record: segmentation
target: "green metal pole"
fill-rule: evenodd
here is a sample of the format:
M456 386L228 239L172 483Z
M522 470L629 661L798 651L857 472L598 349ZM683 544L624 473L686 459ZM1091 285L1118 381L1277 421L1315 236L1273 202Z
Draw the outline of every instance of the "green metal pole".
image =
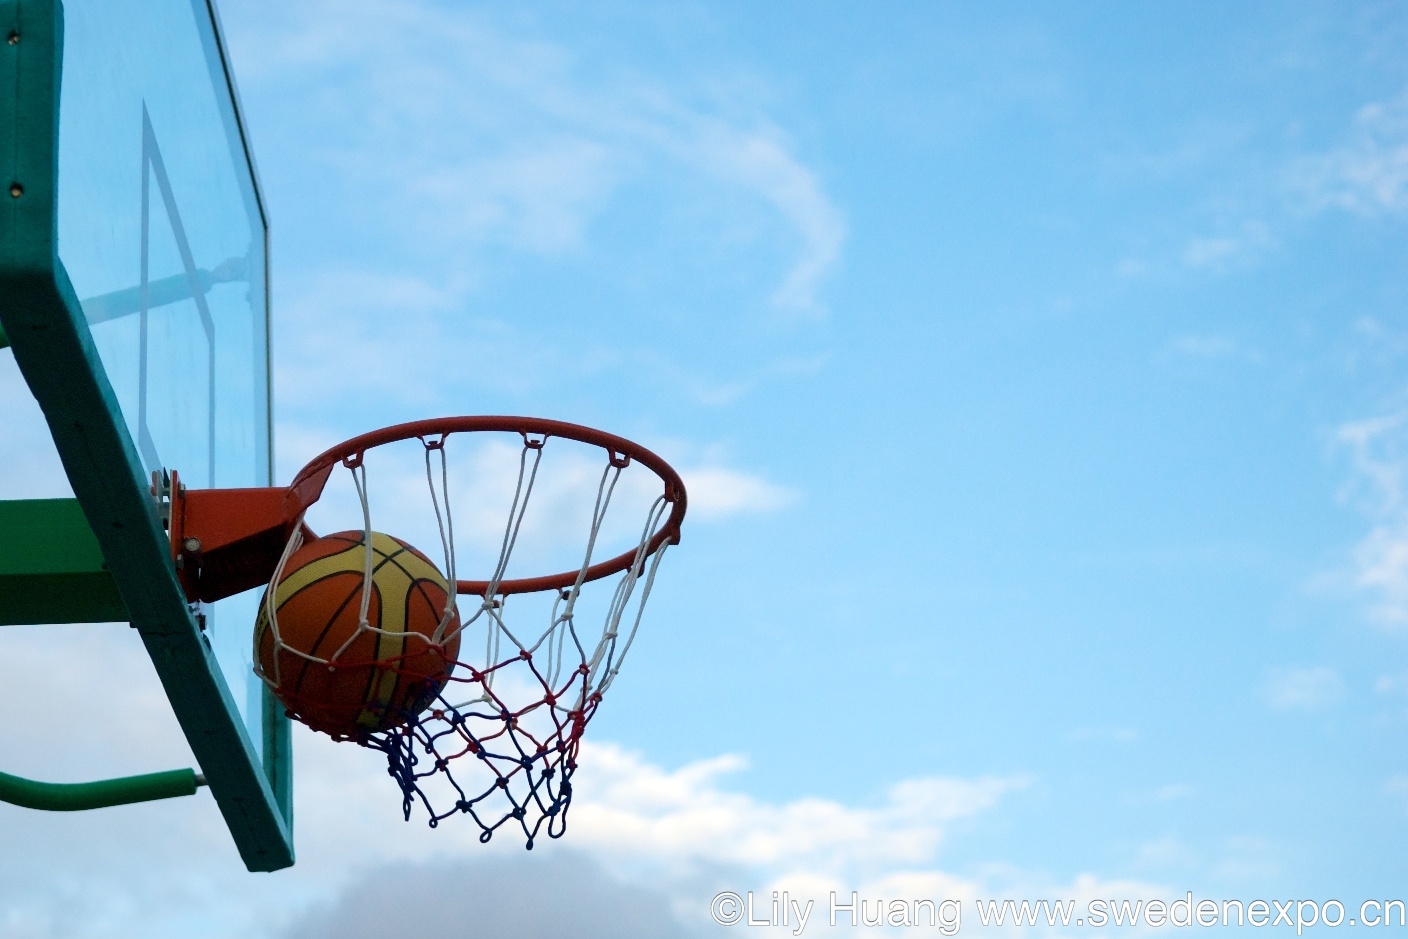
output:
M182 769L85 783L67 784L39 782L0 772L0 801L28 808L52 811L73 811L94 809L139 802L193 795L206 780L191 769Z

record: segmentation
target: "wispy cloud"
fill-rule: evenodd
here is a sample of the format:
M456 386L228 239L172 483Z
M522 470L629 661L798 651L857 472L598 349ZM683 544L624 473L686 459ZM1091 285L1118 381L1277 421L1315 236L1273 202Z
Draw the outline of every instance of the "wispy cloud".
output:
M1172 350L1181 354L1202 359L1218 359L1231 357L1237 353L1238 346L1235 340L1227 336L1215 335L1182 335L1175 338L1171 343Z
M615 185L614 155L609 147L595 140L565 135L523 150L429 167L406 184L406 189L419 224L452 241L486 241L501 238L514 246L545 254L563 251L579 244L589 220L602 209Z
M1078 728L1067 734L1067 739L1076 742L1092 741L1105 742L1129 743L1139 739L1139 732L1132 728L1115 726L1111 727L1097 726Z
M1186 866L1195 860L1195 856L1181 840L1175 837L1165 837L1141 844L1136 852L1137 864L1153 867Z
M1197 790L1189 784L1171 784L1159 788L1153 795L1154 800L1162 802L1180 799L1190 796Z
M1267 153L1256 150L1256 135L1248 124L1200 124L1184 128L1185 139L1155 153L1123 152L1110 159L1111 172L1134 175L1146 181L1187 180L1202 192L1195 212L1212 216L1191 224L1165 247L1125 257L1114 268L1123 279L1167 275L1174 266L1216 274L1253 268L1301 227L1304 215L1341 210L1362 216L1401 216L1408 212L1408 89L1397 95L1368 103L1341 117L1342 129L1321 147Z
M275 379L276 397L283 410L378 402L382 408L425 404L446 393L441 381L461 388L474 371L461 366L486 330L485 324L452 317L457 303L453 295L417 277L351 269L322 271L280 307ZM473 350L486 354L487 341Z
M741 131L718 121L696 121L690 142L699 146L690 148L701 155L705 164L721 178L734 182L763 195L790 222L803 242L799 257L773 295L773 301L780 307L811 313L820 311L816 292L823 277L839 257L846 230L841 214L826 198L819 178L792 153L786 139L776 128L766 127Z
M731 360L721 376L687 349L655 350L648 345L614 346L589 334L565 337L470 307L460 293L423 275L338 266L325 268L288 285L275 322L275 388L281 441L285 427L297 437L299 423L355 414L361 430L370 422L390 423L429 413L463 410L462 400L486 395L538 398L555 390L609 377L619 382L635 380L711 407L731 406L772 382L819 373L830 362L828 353L781 355L750 367Z
M1385 791L1398 802L1408 811L1408 775L1398 774L1390 778L1385 785Z
M1388 675L1379 677L1374 684L1374 690L1379 693L1384 694L1403 695L1408 696L1408 672L1397 675Z
M1343 424L1338 430L1337 440L1350 451L1354 475L1341 496L1350 501L1372 521L1370 531L1355 547L1352 554L1351 582L1355 588L1368 592L1378 599L1370 612L1380 623L1396 628L1408 627L1408 505L1405 501L1404 477L1408 470L1403 415L1390 414Z
M1269 229L1265 223L1258 221L1247 221L1237 231L1194 237L1188 240L1182 253L1183 264L1192 268L1206 268L1220 271L1236 265L1253 262L1273 243Z
M1285 711L1313 711L1322 709L1337 702L1344 694L1344 685L1339 675L1334 669L1324 666L1307 668L1288 668L1275 670L1264 686L1264 692L1267 703L1274 709Z
M624 186L663 186L683 193L709 187L713 214L702 221L722 239L736 239L741 229L730 214L739 208L763 219L740 249L776 257L776 244L791 242L792 250L769 295L778 310L820 314L819 286L840 255L846 225L815 170L808 166L787 134L747 97L718 99L718 82L708 95L623 66L583 60L550 41L527 38L478 11L414 1L322 0L293 7L269 4L268 16L295 22L273 32L274 40L235 33L232 40L247 84L279 89L286 111L274 115L282 123L306 122L305 130L282 135L304 143L306 159L342 177L358 203L338 208L447 261L478 245L499 244L546 255L576 250ZM462 263L450 264L462 276L469 269Z
M1184 333L1173 336L1167 344L1166 351L1184 364L1200 363L1207 366L1224 365L1259 365L1266 359L1261 349L1234 336L1218 333Z
M681 350L677 358L651 354L619 359L630 367L638 368L655 382L685 390L695 402L709 406L728 406L754 393L762 385L782 378L817 374L829 363L830 355L826 353L782 356L755 368L751 372L722 379L699 373L700 364L688 355L688 350Z
M1346 141L1329 151L1303 158L1292 169L1293 184L1305 192L1314 207L1334 207L1365 215L1408 212L1408 90L1395 98L1366 104L1358 111Z

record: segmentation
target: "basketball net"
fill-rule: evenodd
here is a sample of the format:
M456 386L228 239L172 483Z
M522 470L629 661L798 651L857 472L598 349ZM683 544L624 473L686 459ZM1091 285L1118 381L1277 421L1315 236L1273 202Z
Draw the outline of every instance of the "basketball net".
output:
M504 827L521 831L530 850L542 830L555 839L564 833L582 734L619 671L634 640L660 564L672 538L660 536L673 503L684 498L667 490L648 505L628 565L604 577L599 572L599 543L629 456L604 445L605 463L596 482L595 497L575 578L557 577L558 584L543 589L533 581L506 581L545 455L557 437L520 431L517 476L494 562L483 581L459 581L447 442L453 432L413 437L422 445L429 505L439 537L450 598L432 641L441 645L459 639L459 653L445 685L426 708L392 729L340 738L380 752L402 793L404 817L409 820L417 803L425 808L431 828L452 815L467 815L479 828L482 843ZM389 635L367 620L373 585L372 510L363 450L342 458L360 502L366 559L357 631L330 657L318 657L292 648L280 639L274 588L266 593L265 608L275 644L274 672L283 653L336 669L340 656L365 632ZM280 583L290 559L303 542L301 517L274 571L272 585ZM519 621L510 612L524 596L537 596L539 610ZM281 675L265 673L256 660L255 672L277 692ZM590 595L597 599L595 614L583 623L582 600ZM394 672L395 660L377 666Z

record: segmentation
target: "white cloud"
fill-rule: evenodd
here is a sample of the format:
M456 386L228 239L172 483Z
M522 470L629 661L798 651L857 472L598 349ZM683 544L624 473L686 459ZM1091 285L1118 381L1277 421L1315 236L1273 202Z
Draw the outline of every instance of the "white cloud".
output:
M719 519L735 515L772 511L793 504L799 497L795 491L769 482L759 477L726 467L712 466L681 471L688 492L690 513L704 519Z
M3 934L48 939L70 936L180 935L203 909L229 903L222 891L238 889L243 868L207 789L193 796L91 812L47 813L0 805L0 825L7 845L26 845L26 850L0 852L0 924ZM195 765L136 632L123 623L0 628L0 659L25 665L10 672L10 720L0 732L5 772L47 781L78 782ZM213 939L247 935L258 911L235 908L203 933Z
M1393 414L1346 423L1338 429L1337 436L1340 443L1350 447L1354 468L1371 487L1367 508L1386 513L1398 510L1402 504L1402 466L1396 455L1398 442L1393 432L1403 424L1403 415Z
M1312 711L1321 709L1334 703L1342 697L1344 690L1343 682L1335 669L1323 666L1298 669L1282 669L1275 671L1266 684L1264 690L1267 703L1276 710L1291 710Z
M1379 524L1355 547L1354 556L1357 567L1356 586L1375 592L1381 599L1372 611L1380 622L1397 627L1408 625L1408 534L1400 524Z
M1192 129L1192 140L1155 157L1125 155L1115 166L1153 179L1198 172L1235 183L1214 197L1219 217L1202 231L1181 238L1175 257L1184 267L1221 273L1254 265L1279 244L1288 227L1286 214L1340 210L1363 216L1404 215L1408 210L1408 90L1396 96L1365 104L1350 118L1334 143L1317 151L1285 157L1269 177L1264 171L1254 178L1226 175L1228 160L1250 144L1245 127L1201 125ZM1115 267L1121 277L1142 277L1152 272L1165 273L1166 264L1136 256L1120 260Z
M1369 103L1360 109L1345 143L1325 153L1305 158L1294 167L1293 177L1297 185L1306 192L1315 207L1334 207L1365 215L1408 212L1408 91L1394 99Z
M874 798L855 803L800 793L779 801L760 800L728 782L746 760L728 754L669 769L616 744L589 741L582 750L574 805L563 841L543 840L527 858L519 841L501 835L485 846L467 819L452 818L431 830L418 813L403 822L398 791L380 755L295 728L298 866L271 876L244 873L209 794L88 814L45 814L0 805L0 820L11 843L28 845L24 852L0 855L0 920L6 934L38 939L193 935L250 939L293 934L331 924L373 926L377 917L359 901L395 871L409 886L393 895L429 899L463 874L488 883L502 871L503 885L486 904L402 905L402 922L457 926L504 924L503 939L533 935L533 924L557 924L574 909L586 919L577 933L594 936L612 922L608 910L571 897L615 898L649 912L659 928L624 922L617 935L663 935L707 927L707 901L717 889L789 890L825 901L827 890L859 890L865 896L939 896L965 899L1015 893L1050 896L1155 896L1159 887L1084 875L1065 885L1007 866L978 875L948 871L941 862L945 839L953 824L976 825L1026 784L1017 777L924 777L898 781ZM190 757L135 634L122 625L13 628L0 633L5 658L31 664L11 677L15 713L0 736L10 770L59 781L190 765ZM534 903L538 919L512 912L522 903Z
M594 936L611 917L608 900L627 901L657 924L653 931L637 917L620 923L616 935L669 935L682 925L690 934L709 928L708 901L718 890L751 891L764 899L786 890L794 900L817 902L806 935L827 934L826 903L832 890L847 899L853 890L872 903L878 898L931 898L961 900L965 929L974 926L974 899L1007 896L1048 896L1075 900L1165 897L1169 892L1156 884L1081 874L1066 884L1008 866L990 866L977 876L950 872L937 864L947 826L997 809L1003 797L1025 785L1015 778L927 778L902 782L864 806L808 797L776 804L753 798L724 782L746 762L736 755L706 759L670 770L611 743L584 747L567 838L538 845L530 859L499 844L479 845L473 831L452 818L435 831L385 822L388 781L374 780L368 768L354 765L357 752L333 753L333 745L318 742L319 755L337 762L313 765L316 791L306 796L317 816L303 821L325 832L324 819L342 821L338 839L309 849L303 863L343 870L364 861L355 876L343 876L318 907L291 923L290 934L323 927L326 934L371 935L382 914L367 898L394 873L410 878L411 908L426 911L415 921L436 923L447 933L479 927L505 938L543 934L544 925L577 913L576 934ZM472 906L426 902L447 884L471 878L489 886L489 901L482 914ZM434 852L435 862L427 865L417 852Z
M419 814L403 822L398 791L378 754L334 742L299 727L295 731L298 867L280 874L252 877L244 872L209 794L88 814L45 814L0 806L7 839L31 846L21 855L0 856L0 919L8 934L45 939L73 936L271 936L292 927L318 904L338 904L369 872L424 864L431 857L445 870L521 853L521 842L502 836L483 846L477 828L456 817L431 830ZM957 890L972 882L933 866L949 825L991 812L1024 781L1011 778L923 778L900 781L872 802L858 805L800 794L791 800L768 803L725 783L744 764L738 756L720 756L669 770L612 743L588 743L582 751L576 799L564 842L542 841L533 857L567 848L595 858L645 890L664 891L673 909L698 913L716 879L726 873L733 883L855 884L866 890L895 889L905 883ZM191 765L190 757L135 633L117 626L17 627L0 632L5 658L31 664L14 675L14 714L0 742L11 756L5 770L60 781Z
M619 878L666 892L678 914L698 927L706 922L708 899L716 889L813 890L858 889L868 892L904 889L941 890L956 896L974 896L979 882L935 867L948 826L996 810L1004 796L1025 786L1024 778L923 778L901 781L871 803L856 805L807 795L779 803L756 799L725 781L747 764L738 755L724 755L668 769L612 743L588 743L583 747L566 838L559 842L541 841L533 856L569 849L598 860ZM417 815L408 825L399 819L399 795L383 771L379 756L301 733L299 743L300 870L308 871L325 901L337 896L359 871L435 855L447 863L519 852L522 844L501 836L486 847L466 819L451 818L432 832Z
M988 777L972 780L937 777L902 781L892 786L877 806L854 807L830 800L808 797L780 805L768 804L720 785L720 776L742 769L745 763L739 756L717 757L669 772L649 763L640 755L609 745L596 745L584 756L580 787L585 803L574 811L573 826L582 841L607 854L651 857L673 865L708 863L754 867L778 871L802 869L829 873L912 865L931 859L941 844L947 823L974 816L995 806L1003 794L1025 786L1023 779Z

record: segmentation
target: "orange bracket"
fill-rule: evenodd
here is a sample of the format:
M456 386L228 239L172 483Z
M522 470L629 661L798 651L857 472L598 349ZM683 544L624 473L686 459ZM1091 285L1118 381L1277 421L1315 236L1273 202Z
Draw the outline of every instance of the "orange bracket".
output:
M300 491L285 487L188 490L173 471L171 478L171 509L170 528L171 550L179 580L189 601L213 602L270 582L279 558L307 506ZM303 525L305 540L315 536Z

